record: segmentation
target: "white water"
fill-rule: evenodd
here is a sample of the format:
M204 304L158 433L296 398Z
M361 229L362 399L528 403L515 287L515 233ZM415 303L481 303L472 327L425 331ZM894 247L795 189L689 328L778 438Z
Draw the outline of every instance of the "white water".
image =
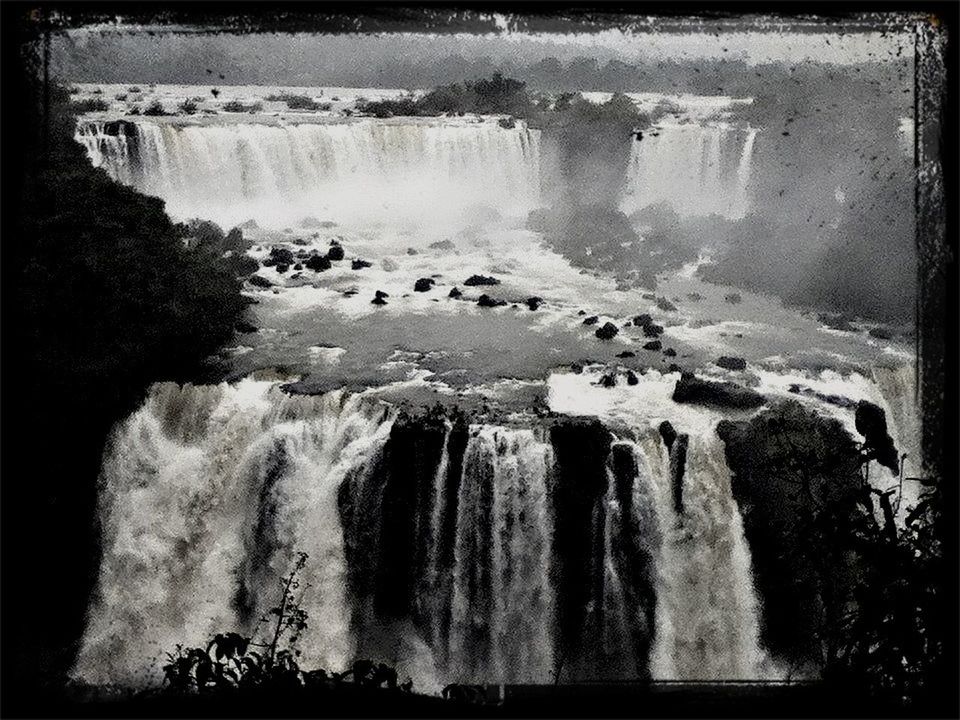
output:
M180 219L203 217L228 227L252 219L269 228L294 225L307 216L336 221L396 221L403 219L431 222L458 216L469 206L487 205L506 213L524 213L540 204L540 134L519 122L514 129L502 129L495 120L385 121L366 119L349 122L227 122L216 124L186 124L140 119L134 122L135 135L129 138L107 135L102 121L85 121L78 124L77 139L85 146L92 163L107 170L114 178L166 201L169 212Z
M455 544L449 676L462 681L549 683L553 668L554 607L550 576L552 535L547 480L553 461L552 446L533 430L474 426L465 453L463 477L460 484ZM475 635L479 629L490 646L478 657Z
M750 174L756 129L739 127L728 123L680 124L664 124L645 129L642 140L633 141L621 209L628 214L653 204L668 203L680 214L705 216L716 214L732 219L742 218L748 211L750 204Z
M767 659L760 645L760 609L753 583L750 554L743 532L742 520L730 488L730 473L726 466L723 445L715 433L690 436L683 486L683 513L676 513L673 502L669 457L656 431L642 431L637 453L641 470L638 485L645 480L653 485L650 492L662 537L657 565L658 629L651 657L651 674L658 679L708 680L727 679L754 679L768 677Z
M141 686L157 679L161 660L180 642L189 647L203 645L216 633L232 629L252 633L260 616L280 599L278 580L290 571L296 550L311 556L302 574L300 602L311 618L298 646L322 667L343 668L354 656L345 586L346 567L336 490L347 473L362 466L386 440L394 414L388 407L337 392L321 397L289 397L272 383L246 380L234 386L155 386L146 404L118 427L105 456L101 484L102 560L99 580L74 674L90 682L114 682ZM240 618L234 600L240 587L250 589L253 614Z

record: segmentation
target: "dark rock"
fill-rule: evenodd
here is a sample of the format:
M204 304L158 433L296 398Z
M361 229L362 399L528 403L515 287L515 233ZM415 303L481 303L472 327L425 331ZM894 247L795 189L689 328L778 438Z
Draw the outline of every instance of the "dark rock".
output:
M389 294L381 290L377 290L375 293L375 297L379 299L385 298L389 297Z
M677 307L666 298L664 297L658 297L656 300L656 304L659 309L663 311L669 312L676 311Z
M608 388L615 387L616 385L616 377L615 373L606 373L602 375L599 381L600 386Z
M294 256L292 251L285 247L273 247L270 251L269 259L273 261L276 264L292 265L294 261Z
M738 293L725 294L724 299L728 304L737 304L741 302L743 297Z
M662 346L662 342L658 340L654 340L648 342L643 345L643 349L651 351L657 351L661 350Z
M369 262L358 258L352 261L351 266L352 270L358 270L370 267L373 265Z
M858 404L855 413L855 425L858 432L865 438L864 449L871 458L876 460L883 466L888 468L895 475L899 473L899 460L897 450L888 432L884 410L878 406L862 399Z
M610 340L618 334L619 330L613 323L608 322L595 331L595 336L602 340Z
M283 263L278 263L276 266L276 271L281 274L286 273L289 269L290 265Z
M583 320L582 324L588 326L596 324L599 320L598 316L590 316Z
M682 372L682 368L677 364L675 363L671 363L668 367L668 373L671 373Z
M448 297L453 298L459 298L464 294L457 287L453 287L448 294Z
M535 311L544 303L543 299L537 296L532 297L528 298L525 301L530 311Z
M674 357L677 355L676 351L672 348L665 348L663 351L664 356L669 357Z
M387 304L387 301L385 300L386 294L379 291L377 293L373 300L371 300L371 304L382 306Z
M245 321L241 320L236 323L235 328L238 333L243 334L248 334L258 332L258 328L255 326Z
M658 427L659 432L668 450L672 449L673 444L676 439L678 434L670 422L665 419Z
M652 323L652 317L648 314L641 314L633 317L633 323L635 326L643 328Z
M586 311L582 310L579 310L577 314L579 316L583 316L587 314Z
M820 322L829 327L840 331L853 332L857 330L851 323L852 318L842 313L838 314L826 313L820 313L817 317Z
M328 258L317 254L313 254L303 263L305 267L316 272L327 270L331 268L331 263Z
M762 406L765 402L764 397L755 391L730 382L717 382L697 378L693 373L683 372L675 387L673 397L674 402L708 405L738 409L748 409Z
M303 269L303 264L299 262L294 264L293 268L295 271L299 271Z
M482 294L478 300L477 304L482 307L487 307L491 308L508 305L506 301L499 299L492 298L486 294Z
M684 509L683 504L683 486L689 438L688 434L678 434L670 449L670 465L671 485L674 509L677 514L682 514Z
M735 371L741 371L746 369L746 361L742 358L730 356L722 356L717 359L715 364L725 369Z
M431 278L421 278L416 280L414 287L415 292L427 292L431 290L435 284L435 280Z
M434 242L429 244L428 247L432 249L447 250L451 250L455 249L455 245L450 239L445 239L440 241Z
M631 358L635 357L635 353L632 351L623 351L616 354L616 357L621 358Z
M262 276L254 274L248 278L248 282L252 285L262 288L269 288L273 286L272 282L266 278Z
M488 286L499 285L500 281L490 276L476 275L472 275L463 283L467 286Z
M345 255L343 247L338 242L334 241L329 248L326 256L329 261L339 261L344 259Z
M892 339L892 333L883 328L877 327L875 328L871 328L868 332L869 336L878 339L884 340L888 340Z
M627 370L626 375L628 385L634 386L638 384L639 380L636 374L631 370Z
M842 614L848 607L851 590L865 578L855 552L837 551L848 546L865 513L861 498L860 456L855 442L840 421L819 414L794 401L784 401L762 411L748 421L720 421L716 432L725 444L726 461L731 473L731 487L742 516L745 535L750 548L756 586L765 611L761 642L776 655L805 662L822 652L816 629L822 627L824 614ZM808 524L814 508L822 509L818 516L825 520L813 531ZM872 501L867 497L869 515L873 514ZM823 601L836 603L824 608Z
M663 333L664 329L662 326L655 324L651 323L643 326L643 333L645 337L649 337L654 338L659 337Z
M418 251L414 248L410 247L408 247L406 251L406 254L411 256L418 255Z

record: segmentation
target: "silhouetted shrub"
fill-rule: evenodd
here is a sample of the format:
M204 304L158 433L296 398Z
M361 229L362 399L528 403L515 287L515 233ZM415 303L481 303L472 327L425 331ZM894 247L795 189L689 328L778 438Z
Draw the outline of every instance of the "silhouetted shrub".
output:
M101 98L90 98L72 102L72 108L76 113L99 112L103 112L109 110L109 103Z
M262 103L256 102L246 104L238 100L232 100L225 103L222 107L223 110L227 112L242 113L256 113L262 111Z
M162 104L159 100L153 99L141 113L146 116L165 116L169 114L165 110Z

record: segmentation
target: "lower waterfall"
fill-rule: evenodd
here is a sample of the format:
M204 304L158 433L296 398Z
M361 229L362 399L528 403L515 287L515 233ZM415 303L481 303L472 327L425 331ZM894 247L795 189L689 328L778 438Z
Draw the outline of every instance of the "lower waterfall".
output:
M759 643L760 609L753 588L750 560L719 437L684 436L686 459L670 451L656 428L614 434L599 422L560 418L536 427L474 425L459 415L409 415L364 395L289 396L278 383L245 380L233 386L155 385L143 407L118 426L105 454L101 482L102 562L74 675L89 682L143 686L158 682L160 663L178 645L201 646L217 632L255 633L258 619L279 600L278 584L301 551L308 553L298 600L310 618L298 644L304 666L341 671L361 656L393 665L422 691L437 692L446 682L543 683L595 680L760 678L768 673Z

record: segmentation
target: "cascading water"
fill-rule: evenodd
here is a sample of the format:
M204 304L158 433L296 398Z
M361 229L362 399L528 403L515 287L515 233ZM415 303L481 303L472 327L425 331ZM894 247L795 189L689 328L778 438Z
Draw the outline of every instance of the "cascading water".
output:
M553 668L553 601L550 581L551 551L551 514L549 509L548 478L552 463L552 447L533 431L482 426L471 429L460 486L454 552L452 612L449 646L449 676L477 681L545 683L550 681Z
M388 437L393 416L390 408L337 392L321 397L290 397L272 383L246 380L234 386L179 387L169 384L155 386L145 405L118 427L105 455L101 483L102 560L98 587L89 610L87 628L74 673L87 681L144 684L156 677L163 654L179 644L202 645L214 634L232 628L251 634L260 616L278 600L277 580L291 569L295 551L307 552L311 558L304 571L302 605L313 619L301 638L301 648L323 666L342 667L354 656L344 584L346 569L336 492L345 477L363 466Z
M628 214L653 204L668 203L681 215L703 216L717 214L732 219L742 218L749 210L749 186L753 151L757 130L720 122L716 123L661 124L644 131L642 140L633 141L621 208Z
M478 204L524 213L540 201L539 133L521 122L507 130L494 121L363 120L290 124L263 122L196 124L141 119L108 122L87 120L79 122L76 139L84 145L93 164L106 169L114 178L166 201L170 213L180 218L203 217L228 226L252 219L269 226L293 225L306 216L343 221L395 219L399 216L433 220Z
M767 672L760 644L759 608L753 584L749 550L743 532L742 521L730 488L730 475L726 465L722 443L715 434L690 436L682 484L682 508L677 508L673 469L656 432L647 430L636 447L641 473L652 480L650 494L662 538L657 561L658 627L651 659L651 672L655 678L695 680L763 678Z
M245 380L233 386L155 386L144 406L118 427L104 457L101 496L104 559L74 675L89 681L144 685L156 679L163 655L180 643L199 646L219 631L256 634L258 619L277 602L279 579L291 569L297 551L308 552L300 600L310 619L299 644L306 664L340 671L358 656L389 662L429 692L448 682L550 683L594 679L715 679L763 677L765 670L758 642L758 604L753 590L749 557L719 438L691 436L685 462L650 428L620 440L598 425L513 428L407 416L362 395L289 396L274 382ZM583 442L599 452L570 450Z

